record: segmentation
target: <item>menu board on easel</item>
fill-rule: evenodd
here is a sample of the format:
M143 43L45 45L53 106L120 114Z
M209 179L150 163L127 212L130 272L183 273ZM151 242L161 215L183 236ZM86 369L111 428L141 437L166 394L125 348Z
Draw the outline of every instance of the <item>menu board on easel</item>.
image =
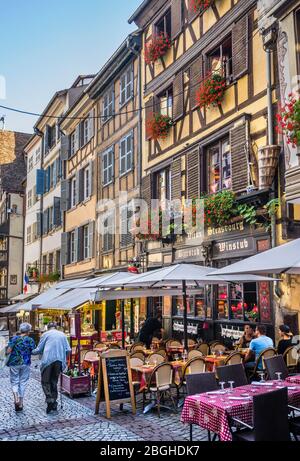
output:
M134 392L132 382L129 356L126 351L118 350L111 350L102 354L100 360L98 386L95 414L99 414L99 409L101 400L105 399L106 407L106 415L109 420L111 417L111 403L118 404L122 407L124 403L131 403L133 415L136 411Z

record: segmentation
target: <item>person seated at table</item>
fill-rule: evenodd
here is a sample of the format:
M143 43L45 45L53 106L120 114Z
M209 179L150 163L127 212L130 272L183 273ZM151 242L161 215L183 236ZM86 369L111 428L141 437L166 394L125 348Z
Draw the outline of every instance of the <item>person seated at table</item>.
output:
M255 338L254 331L251 325L247 324L244 328L244 333L242 337L240 339L237 344L236 344L238 348L244 349L248 349L252 340Z
M254 369L256 361L261 353L268 348L274 347L273 341L270 337L266 336L266 327L263 325L257 325L255 333L255 338L251 341L249 346L249 350L245 359L245 365L246 369ZM258 369L262 370L262 362L259 363Z
M293 336L289 327L290 326L285 325L281 325L280 327L279 325L279 332L280 338L277 349L279 355L283 355L288 348L292 346L292 336Z
M149 317L145 322L140 331L139 340L141 342L145 344L148 349L151 347L152 339L154 335L154 333L158 331L158 329L161 333L163 333L162 324L162 316L160 312L156 317Z

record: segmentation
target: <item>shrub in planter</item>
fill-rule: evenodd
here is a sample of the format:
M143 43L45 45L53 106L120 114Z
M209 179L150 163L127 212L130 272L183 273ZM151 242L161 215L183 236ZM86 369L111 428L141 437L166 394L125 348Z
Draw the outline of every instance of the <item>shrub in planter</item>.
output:
M152 118L147 122L147 127L146 125L147 133L150 138L155 140L162 139L166 139L169 133L171 128L174 124L172 120L169 116L167 116L160 114L153 114Z
M204 220L205 224L209 227L218 227L223 225L229 222L233 215L235 202L235 194L231 191L226 191L226 190L213 195L205 197L204 208Z
M197 12L201 12L205 10L211 5L212 1L213 0L192 0L190 3L190 9L193 11Z
M150 42L146 44L145 49L145 60L146 64L151 64L155 63L158 59L163 57L171 47L171 42L169 38L166 34L162 33L160 35L156 36L154 36Z
M290 93L287 101L284 106L281 107L279 112L276 117L278 123L277 127L277 131L282 134L286 135L287 139L287 143L295 147L300 146L300 100L298 96L298 100L294 94Z
M221 74L213 72L209 74L200 85L200 87L197 93L197 101L200 108L203 108L213 106L217 107L220 106L223 100L226 88L226 80Z

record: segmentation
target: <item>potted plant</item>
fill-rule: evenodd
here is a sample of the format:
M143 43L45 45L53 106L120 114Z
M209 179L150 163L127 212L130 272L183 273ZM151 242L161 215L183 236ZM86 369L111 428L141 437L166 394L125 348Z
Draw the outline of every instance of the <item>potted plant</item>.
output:
M205 11L211 4L212 2L212 0L191 0L190 4L190 8L192 11L199 12Z
M162 33L156 36L153 36L150 42L146 44L145 49L145 60L146 64L152 64L156 62L156 61L164 56L171 47L171 42L169 38L165 33Z
M284 134L287 138L287 143L293 147L300 147L300 99L296 97L293 93L290 93L287 100L284 105L280 108L279 112L276 116L278 124L277 127L277 133Z
M81 372L75 367L74 369L70 369L66 372L61 374L61 391L68 393L72 399L76 395L87 394L91 394L91 378L89 374L85 374Z
M163 139L163 140L167 138L169 134L171 127L174 126L174 123L170 117L165 115L160 114L156 113L158 114L153 114L153 116L148 120L146 128L148 134L150 138L154 140Z
M49 281L52 282L56 282L60 280L60 273L57 271L54 272L49 274Z
M200 87L197 93L197 101L200 108L206 108L212 106L216 107L220 106L223 100L226 88L226 78L219 73L215 72L211 72L204 80L200 85Z

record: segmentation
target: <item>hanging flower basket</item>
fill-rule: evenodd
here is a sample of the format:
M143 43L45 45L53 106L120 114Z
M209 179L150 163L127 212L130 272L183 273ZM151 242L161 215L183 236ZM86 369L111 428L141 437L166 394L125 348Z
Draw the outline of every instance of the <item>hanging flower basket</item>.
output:
M295 148L300 146L300 99L296 97L293 93L290 93L287 101L284 106L281 107L278 114L276 116L278 124L277 127L277 133L284 134L287 138L287 143Z
M201 84L199 89L197 93L197 101L200 108L203 108L212 106L216 107L220 106L223 100L226 88L226 80L221 74L217 73L210 73Z
M191 0L190 5L190 9L195 12L200 12L204 11L211 5L212 1L213 0Z
M158 59L163 57L171 47L171 42L169 38L166 34L162 33L160 35L156 36L154 36L150 42L146 44L145 49L145 60L146 64L151 64L155 63Z
M160 114L153 114L152 118L147 122L147 126L146 126L148 137L154 140L162 139L166 139L168 137L171 127L174 126L174 123L170 117Z

